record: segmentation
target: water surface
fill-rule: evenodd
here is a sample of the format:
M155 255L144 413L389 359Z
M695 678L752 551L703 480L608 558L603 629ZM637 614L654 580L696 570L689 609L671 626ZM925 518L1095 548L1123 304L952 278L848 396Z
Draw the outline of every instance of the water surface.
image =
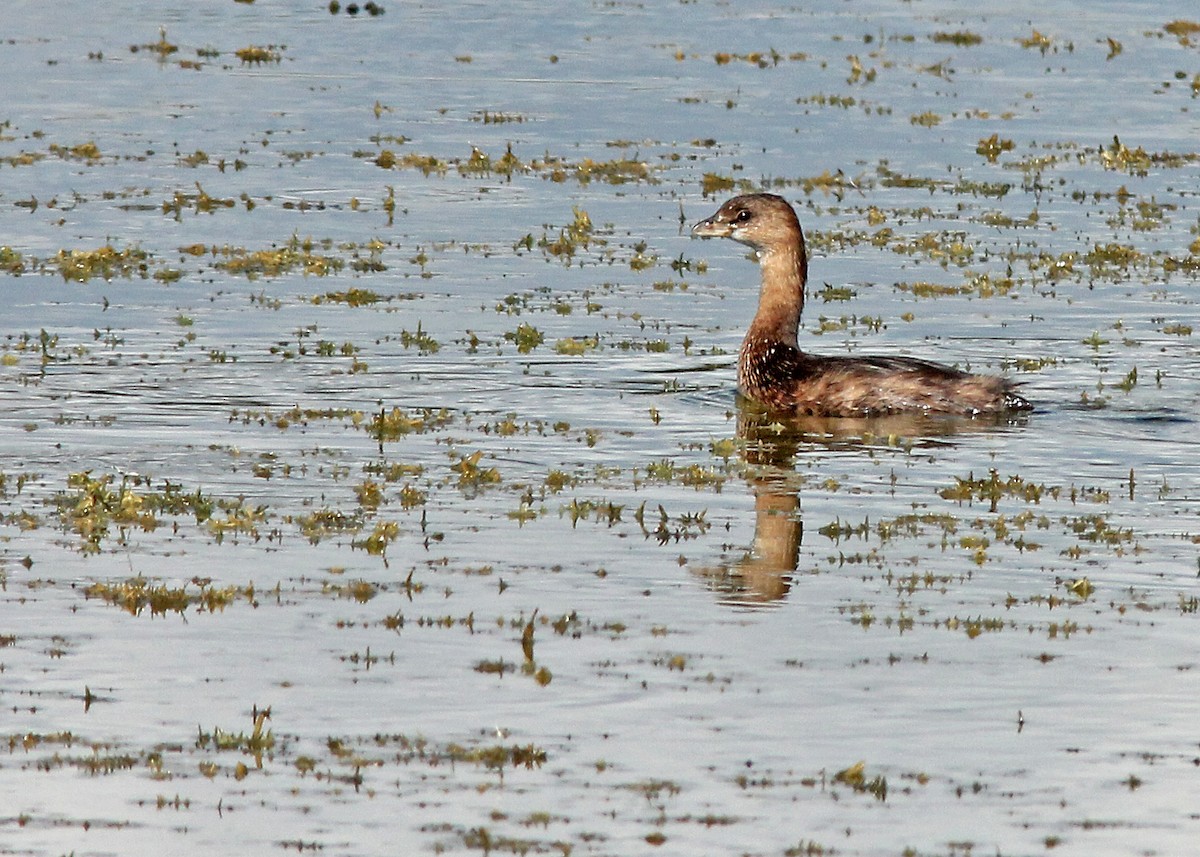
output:
M774 3L385 5L383 14L260 2L212 4L9 4L0 58L8 82L0 129L0 703L0 854L186 853L855 854L1179 854L1195 842L1198 557L1197 326L1200 27L1187 3L1022 4L999 15L946 3L859 2L812 10ZM815 351L903 353L1017 377L1038 411L1002 424L933 420L772 424L735 402L733 356L755 304L757 272L734 243L688 241L687 228L736 191L782 192L799 208L814 258L802 345Z

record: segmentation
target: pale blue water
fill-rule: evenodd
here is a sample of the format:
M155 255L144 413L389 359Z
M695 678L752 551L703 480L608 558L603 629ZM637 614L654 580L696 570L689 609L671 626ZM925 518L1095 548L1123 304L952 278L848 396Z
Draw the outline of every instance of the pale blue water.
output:
M1195 840L1199 472L1196 435L1200 39L1189 3L1027 4L998 13L945 3L864 2L807 9L772 3L398 5L378 16L262 1L251 4L9 4L0 15L0 248L0 729L0 854L316 853L783 854L1184 854ZM704 192L705 175L787 195L798 208L814 254L803 345L811 350L904 353L1018 376L1038 411L1001 427L911 421L739 431L732 360L754 306L757 273L736 244L688 241L686 228L735 191ZM239 587L228 607L129 614L88 589L140 578L177 593ZM141 255L109 279L64 280L57 253L105 248ZM291 246L290 265L250 277L222 264ZM108 483L108 528L93 532L82 474ZM381 444L365 427L398 407L417 429ZM579 210L594 228L570 258L550 252ZM257 759L244 742L265 706L274 744ZM522 165L508 176L470 163L473 147L497 163L509 147ZM834 780L860 760L879 797ZM173 492L210 501L207 512L154 506ZM246 65L235 51L269 45L279 60ZM366 549L379 525L395 525L383 556ZM992 135L1012 143L991 162L975 150ZM369 289L381 300L359 307L336 298ZM439 160L427 176L408 155ZM532 618L532 662L521 643Z

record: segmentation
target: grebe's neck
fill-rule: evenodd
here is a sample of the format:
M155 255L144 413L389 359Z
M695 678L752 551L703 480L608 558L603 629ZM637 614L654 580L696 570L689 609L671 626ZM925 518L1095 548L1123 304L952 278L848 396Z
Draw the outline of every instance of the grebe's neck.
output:
M758 309L748 332L748 340L752 334L755 339L780 342L798 348L797 332L804 303L807 272L807 260L803 236L797 229L797 240L755 250L760 265L762 281Z

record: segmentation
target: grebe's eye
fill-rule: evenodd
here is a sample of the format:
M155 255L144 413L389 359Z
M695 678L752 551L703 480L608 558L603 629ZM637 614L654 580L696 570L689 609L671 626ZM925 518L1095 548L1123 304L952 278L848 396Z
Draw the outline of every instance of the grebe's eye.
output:
M744 223L750 220L752 216L751 212L747 209L740 209L735 218L735 222Z

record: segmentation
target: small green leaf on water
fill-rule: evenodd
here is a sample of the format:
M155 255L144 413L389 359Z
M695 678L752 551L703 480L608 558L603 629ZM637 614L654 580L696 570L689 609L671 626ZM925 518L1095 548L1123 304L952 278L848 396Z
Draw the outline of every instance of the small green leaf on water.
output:
M1067 587L1073 594L1083 599L1089 598L1094 593L1094 587L1086 576L1068 582Z
M877 776L870 780L867 780L865 769L865 762L859 761L853 765L836 773L833 777L834 782L846 785L858 792L869 792L881 801L886 800L887 790L886 780L881 776Z
M526 323L522 323L513 331L509 331L504 334L505 339L515 343L519 352L523 354L529 353L544 342L544 334L534 326Z
M989 137L980 140L976 148L976 153L986 158L990 163L994 163L1002 152L1014 149L1014 141L1007 139L1001 139L994 133Z

